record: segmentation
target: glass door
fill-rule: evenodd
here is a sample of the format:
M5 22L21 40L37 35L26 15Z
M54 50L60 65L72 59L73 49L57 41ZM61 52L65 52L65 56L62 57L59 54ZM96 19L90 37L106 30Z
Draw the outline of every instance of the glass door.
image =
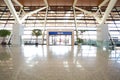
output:
M71 35L50 35L49 38L49 45L71 45Z

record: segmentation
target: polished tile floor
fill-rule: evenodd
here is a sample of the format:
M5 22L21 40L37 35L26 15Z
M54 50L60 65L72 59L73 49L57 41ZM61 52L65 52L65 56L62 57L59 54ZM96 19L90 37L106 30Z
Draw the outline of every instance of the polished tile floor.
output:
M115 50L107 50L104 48L99 48L92 46L84 45L82 46L38 46L39 47L31 46L26 46L16 47L18 46L11 47L13 46L9 47L8 46L4 47L0 46L0 80L120 80L120 51L119 49Z

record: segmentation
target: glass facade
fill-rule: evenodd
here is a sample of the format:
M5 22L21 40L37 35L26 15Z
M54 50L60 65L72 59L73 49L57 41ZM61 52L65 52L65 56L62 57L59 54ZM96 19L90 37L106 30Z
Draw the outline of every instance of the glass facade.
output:
M61 9L61 7L53 6L54 7L49 7L47 18L47 20L45 30L45 35L44 39L46 39L47 31L47 29L70 29L74 30L75 40L76 38L76 33L75 20L73 10L73 8L68 6L69 7L62 6L63 9L64 7L64 10ZM83 12L76 10L77 27L78 31L78 36L86 40L96 40L97 36L97 27L98 23L93 16L84 14ZM28 16L24 22L23 21L24 29L24 33L22 37L25 43L26 42L35 42L35 38L36 37L32 36L32 30L35 29L42 29L43 31L45 24L44 25L45 20L45 16L46 12L47 11L43 10L39 12L32 15L33 16ZM105 23L108 24L109 32L112 38L117 39L119 42L120 38L120 7L118 6L117 6L113 8L107 19ZM0 6L0 29L7 29L12 31L13 23L14 25L15 21L12 14L10 12L8 8L9 7L4 6ZM97 11L98 7L94 6L88 7L90 6L83 7L85 6L81 6L81 8L84 8L90 11L95 12ZM41 7L37 6L39 7L32 6L34 7L26 6L23 9L26 11L24 12L29 12L33 10L33 9L37 9ZM18 15L22 13L19 13L21 7L15 6L15 8L17 12ZM100 17L104 12L106 8L103 8L101 9L103 13L99 14ZM42 37L41 35L39 38L39 41L41 41ZM85 30L85 33L84 31L81 35L81 30ZM65 37L64 35L63 37ZM21 18L21 15L20 16Z

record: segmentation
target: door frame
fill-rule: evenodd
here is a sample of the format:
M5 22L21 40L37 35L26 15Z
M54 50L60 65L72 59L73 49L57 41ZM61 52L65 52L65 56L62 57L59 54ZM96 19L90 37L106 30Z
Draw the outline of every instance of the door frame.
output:
M47 32L47 38L46 36L47 42L47 46L49 46L49 32L72 32L71 39L71 46L74 46L74 30L70 29L66 30L62 29L59 30L55 29L48 29Z

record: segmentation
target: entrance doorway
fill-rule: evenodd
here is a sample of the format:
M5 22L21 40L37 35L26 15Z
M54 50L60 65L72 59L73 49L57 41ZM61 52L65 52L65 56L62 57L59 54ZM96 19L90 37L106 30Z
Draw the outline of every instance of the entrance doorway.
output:
M71 35L50 35L49 38L49 45L71 45Z
M73 36L74 37L73 35L73 31L48 31L48 36L47 45L63 45L67 46L72 45L75 43L73 42L74 40Z

